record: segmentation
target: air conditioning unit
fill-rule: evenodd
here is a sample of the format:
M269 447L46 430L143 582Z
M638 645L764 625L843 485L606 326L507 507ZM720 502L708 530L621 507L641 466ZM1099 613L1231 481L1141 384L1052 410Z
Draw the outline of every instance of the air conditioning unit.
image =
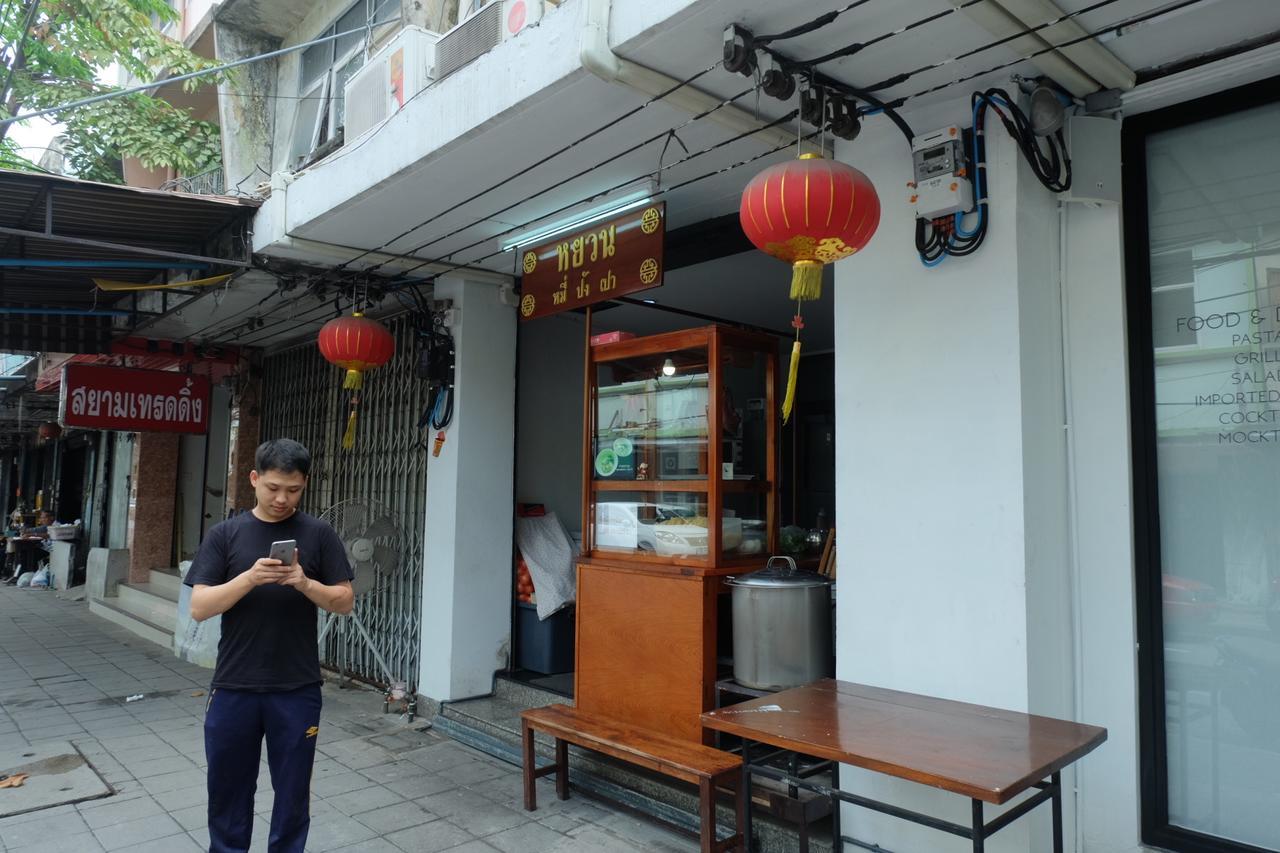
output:
M492 0L441 37L437 45L436 77L441 78L476 59L506 40L513 37L529 26L541 20L544 9L544 0Z
M344 88L345 111L344 138L349 143L385 120L436 79L435 69L439 34L414 26L405 26L361 68L351 76Z

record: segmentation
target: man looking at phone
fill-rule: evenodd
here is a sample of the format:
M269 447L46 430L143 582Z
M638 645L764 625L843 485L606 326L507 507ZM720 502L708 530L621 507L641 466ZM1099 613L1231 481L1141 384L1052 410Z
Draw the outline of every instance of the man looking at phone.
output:
M302 853L309 831L310 783L321 713L321 680L317 644L317 608L344 615L353 607L352 572L341 541L330 525L296 509L309 477L311 456L303 445L287 438L260 444L250 476L257 500L254 509L215 525L205 537L184 582L192 587L190 611L196 621L223 614L217 662L206 712L205 741L208 769L208 825L211 853L238 853L249 850L262 741L265 737L274 798L268 849L272 853Z

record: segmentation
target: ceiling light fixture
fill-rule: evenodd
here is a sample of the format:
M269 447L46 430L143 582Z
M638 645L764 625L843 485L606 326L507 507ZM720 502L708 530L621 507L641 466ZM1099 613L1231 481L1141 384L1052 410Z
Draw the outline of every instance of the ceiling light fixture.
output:
M668 357L665 361L662 367L662 371L663 375L668 377L676 375L676 367L671 357Z
M506 252L522 246L540 243L550 238L576 229L598 220L613 216L648 203L652 201L652 191L648 186L643 189L621 198L611 200L604 204L545 226L522 233L505 241L501 247L501 251Z

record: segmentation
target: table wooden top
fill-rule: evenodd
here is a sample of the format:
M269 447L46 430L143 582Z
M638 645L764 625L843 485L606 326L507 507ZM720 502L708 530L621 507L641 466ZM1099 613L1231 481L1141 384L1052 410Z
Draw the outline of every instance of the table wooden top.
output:
M704 726L763 743L937 787L994 804L1002 804L1096 748L1108 737L1104 728L1021 713L829 679L702 714Z

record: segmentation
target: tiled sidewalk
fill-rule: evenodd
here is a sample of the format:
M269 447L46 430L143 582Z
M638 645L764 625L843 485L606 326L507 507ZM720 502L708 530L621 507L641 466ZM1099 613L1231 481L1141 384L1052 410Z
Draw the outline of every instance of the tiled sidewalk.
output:
M90 614L85 604L58 600L52 592L0 587L0 754L42 741L72 741L117 793L105 798L0 819L0 851L128 851L132 853L179 853L208 849L202 724L209 671L178 660L169 652ZM556 801L550 779L539 780L539 811L521 810L520 770L394 716L383 716L380 695L325 686L325 704L314 776L310 851L509 853L612 851L696 851L695 841L578 796L564 803ZM253 850L265 850L272 791L264 762L259 778ZM140 692L146 698L127 704L123 698Z

